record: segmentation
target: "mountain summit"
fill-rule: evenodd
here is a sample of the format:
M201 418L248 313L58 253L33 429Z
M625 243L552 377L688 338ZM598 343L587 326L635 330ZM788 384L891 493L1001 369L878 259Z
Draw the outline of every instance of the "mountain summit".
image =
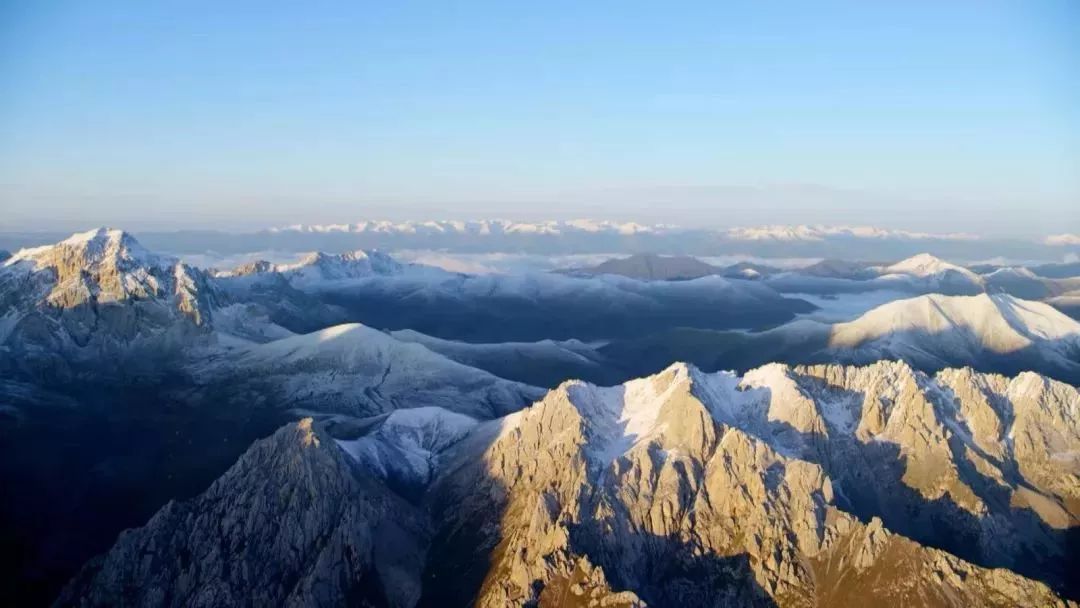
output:
M256 445L204 494L190 501L170 504L142 528L125 532L110 552L87 566L61 597L96 605L153 603L198 605L254 596L264 603L333 605L355 597L372 606L749 606L776 607L882 605L972 606L1067 605L1054 591L1068 584L1067 530L1077 522L1076 458L1061 458L1061 450L1080 441L1075 420L1076 389L1029 373L1012 379L951 369L931 378L896 362L863 367L770 365L744 374L705 374L687 364L610 388L570 380L525 410L486 423L432 409L401 411L369 422L361 437L338 440L328 425L304 419ZM1040 576L1041 583L999 566ZM406 501L395 488L410 490Z
M205 273L171 258L156 255L143 248L133 236L121 230L101 228L74 235L56 244L19 251L0 266L0 302L6 310L1 346L22 353L21 362L33 366L35 361L62 368L75 359L108 363L128 347L137 345L169 352L191 340L180 335L205 332L210 321L213 295Z

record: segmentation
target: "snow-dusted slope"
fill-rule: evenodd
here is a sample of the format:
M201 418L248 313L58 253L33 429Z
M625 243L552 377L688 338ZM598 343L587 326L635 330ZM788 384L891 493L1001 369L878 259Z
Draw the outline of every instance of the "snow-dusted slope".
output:
M273 229L272 232L383 234L414 235L440 235L444 234L483 235L514 234L527 235L557 235L571 233L633 235L644 233L657 233L678 232L677 228L666 224L644 225L632 222L617 222L583 219L563 221L523 222L496 219L492 220L458 221L453 220L392 222L388 221L367 221L348 224L308 225L302 224Z
M1067 527L1076 525L1077 485L1048 480L1080 473L1075 456L1050 464L1062 447L1079 441L1076 389L1029 374L1013 379L953 370L931 378L895 362L862 368L766 366L740 377L730 373L704 374L681 363L655 375L607 389L572 381L549 393L541 402L504 420L482 425L443 456L443 471L431 491L437 532L429 556L484 564L473 581L431 579L441 597L488 606L558 603L565 593L618 605L771 606L897 604L946 606L1036 604L1058 605L1049 590L1005 570L986 570L928 545L952 551L975 563L1014 568L1061 585L1068 581ZM1025 452L1013 451L1009 437L1025 437ZM1010 504L1040 505L1036 511L1011 508ZM1003 407L1005 393L1015 406Z
M501 377L534 385L552 387L570 378L579 378L604 383L615 377L611 372L608 361L592 346L577 340L557 341L481 343L471 343L439 339L411 330L391 331L393 337L401 341L421 344L433 351L463 364L485 370Z
M374 430L357 439L337 439L338 444L355 460L371 470L377 476L404 492L411 494L421 491L431 481L437 470L437 456L469 433L479 423L475 418L438 407L431 406L397 410L383 417Z
M458 275L447 273L410 273L388 277L377 276L318 287L318 293L371 325L393 329L412 329L442 338L476 342L531 341L572 338L593 340L669 326L751 327L782 322L814 307L804 302L783 297L770 288L755 282L730 280L713 276L688 281L649 282L608 275L588 279L545 273L514 275Z
M326 281L337 281L377 275L395 275L404 272L404 267L387 254L376 251L358 250L336 255L319 252L310 253L297 263L273 266L273 270L284 274L290 282L299 287L303 287Z
M0 308L3 312L2 347L15 357L20 367L46 368L65 376L72 372L70 365L78 361L95 364L103 370L119 371L127 363L143 368L205 336L211 322L214 293L205 274L172 258L149 253L132 236L120 230L102 228L74 235L56 244L19 251L0 266ZM128 355L135 351L143 352L129 361ZM149 361L138 361L143 356L151 357Z
M974 358L980 350L989 354L1008 355L1037 347L1043 354L1060 353L1064 356L1075 353L1080 346L1080 324L1047 304L1022 300L1011 296L982 294L977 296L952 296L930 295L887 303L868 312L855 321L833 325L829 343L830 348L890 349L896 355L903 351L933 353L940 350L944 353L970 353Z
M779 241L783 242L804 241L822 241L835 238L869 240L901 240L922 241L926 240L969 241L979 240L977 236L965 233L931 233L886 229L869 226L781 225L767 225L763 226L731 229L726 232L727 236L735 240L758 241Z
M64 598L92 598L103 605L165 597L228 603L230 597L256 597L265 603L340 604L358 597L372 605L525 606L727 606L779 607L884 605L964 607L1070 606L1058 593L1076 594L1067 530L1078 525L1080 502L1080 395L1075 388L1028 373L1012 378L949 369L930 377L899 363L885 362L866 367L771 365L745 373L706 374L684 364L611 388L569 381L527 409L487 423L435 408L396 411L370 423L359 437L340 438L325 424L305 419L258 443L201 497L164 507L145 527L125 532L103 559L93 561L65 590ZM242 574L265 560L275 576Z
M2 268L5 296L34 304L70 308L89 303L106 304L138 299L152 299L173 294L185 303L194 298L190 268L171 258L156 255L143 248L131 235L120 230L101 228L83 233L78 233L54 245L21 250L4 262Z
M502 379L480 370L455 362L420 345L401 342L382 332L359 324L345 324L314 332L238 349L199 367L198 373L204 383L216 386L227 386L231 394L243 395L250 391L265 393L260 398L272 400L277 406L308 411L366 416L408 408L434 406L480 418L490 418L521 408L543 392L539 389Z
M880 275L877 280L881 282L891 282L900 281L912 283L916 287L930 291L945 293L977 293L983 290L983 281L976 273L928 254L920 254L891 265L878 268Z
M769 285L783 292L832 293L858 292L872 290L896 290L914 293L940 293L948 295L972 295L983 292L986 288L983 278L968 269L924 253L888 265L873 265L834 260L827 260L803 269L778 274L765 279Z
M1015 374L1029 369L1066 382L1080 382L1080 323L1045 303L1029 301L1002 294L970 296L946 296L935 294L886 302L849 321L830 324L803 318L763 332L714 331L691 329L663 332L609 343L598 350L610 361L636 374L648 373L676 360L688 360L706 369L745 369L773 361L792 363L822 363L835 362L865 364L884 359L899 359L926 371L953 366L970 366L978 370Z

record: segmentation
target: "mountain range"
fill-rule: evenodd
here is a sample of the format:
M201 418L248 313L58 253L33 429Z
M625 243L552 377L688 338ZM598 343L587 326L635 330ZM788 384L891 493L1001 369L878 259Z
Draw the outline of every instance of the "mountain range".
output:
M786 225L747 227L680 226L601 220L521 221L483 219L468 221L361 221L352 223L296 225L252 232L236 233L207 230L198 231L140 232L142 240L153 249L179 254L198 254L211 251L226 255L270 251L303 252L314 250L341 252L365 248L389 250L425 250L463 253L600 254L660 253L699 256L736 255L782 258L899 259L927 251L943 257L970 260L985 260L1000 256L1013 259L1055 261L1080 252L1080 237L1072 233L1040 238L978 236L962 232L931 233L866 226ZM0 233L0 247L11 250L50 243L64 236L56 233L7 233Z
M887 264L823 263L799 275L809 280L888 283L898 297L841 322L813 320L814 304L781 292L775 280L793 271L676 277L647 265L649 276L538 273L476 276L402 262L378 250L307 254L294 263L251 262L230 270L200 269L148 250L123 230L99 229L12 254L0 267L0 483L19 490L0 497L0 587L25 604L88 605L358 604L375 606L708 605L1064 605L1080 596L1073 580L1080 501L1080 324L1049 305L987 289L989 276L927 255ZM864 296L841 290L815 298Z
M272 604L329 605L347 599L366 605L410 606L653 605L841 606L866 604L966 606L1067 605L1052 589L1067 589L1078 509L1076 443L1077 389L1028 373L1011 379L949 369L931 378L900 364L884 363L862 368L765 366L741 377L678 365L650 377L607 388L574 381L564 384L527 409L486 423L429 408L403 419L382 417L346 437L309 418L289 425L253 447L201 496L164 507L145 527L123 533L112 550L87 565L60 596L74 605L157 604L218 605L246 598ZM1042 583L1003 568L1034 574Z

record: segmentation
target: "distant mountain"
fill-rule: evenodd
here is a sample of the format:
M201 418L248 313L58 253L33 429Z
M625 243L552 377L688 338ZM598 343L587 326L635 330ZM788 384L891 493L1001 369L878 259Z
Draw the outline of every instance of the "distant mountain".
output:
M292 336L262 344L241 346L198 365L195 370L198 385L240 408L251 395L257 395L260 402L299 411L367 416L408 408L435 406L483 419L495 417L521 408L543 393L540 389L502 379L483 371L455 362L421 345L400 341L380 331L356 323L336 326L308 334Z
M286 336L286 332L307 333L349 321L348 313L339 308L328 304L307 292L321 284L373 276L391 276L403 273L406 268L382 252L357 250L338 255L315 252L307 254L297 262L288 264L274 264L264 260L254 261L228 271L214 273L214 284L223 295L222 300L230 304L228 310L220 313L216 328L231 335L259 342Z
M688 360L706 369L746 369L771 361L798 363L838 362L864 364L883 359L901 359L923 370L936 370L951 366L971 366L981 370L1013 374L1032 369L1052 377L1071 382L1080 381L1080 324L1048 304L1023 300L1006 295L946 296L934 294L888 302L849 322L829 324L801 319L761 333L686 329L657 333L623 341L615 341L599 349L601 354L639 374L651 372L677 360Z
M786 258L898 259L927 251L949 259L976 260L994 258L1061 260L1063 255L1080 250L1075 239L1017 239L982 237L961 233L933 233L862 226L811 226L697 227L590 220L524 222L505 220L479 220L471 221L363 221L345 224L297 225L256 232L234 233L210 231L140 232L140 237L149 248L180 254L201 254L209 250L222 254L241 254L263 251L303 252L317 250L337 253L359 249L444 251L460 253L607 254L657 253L700 256L739 255ZM14 249L54 242L59 237L54 233L0 233L0 248Z
M738 278L750 280L757 280L781 271L779 268L767 265L750 262L738 262L722 268L721 275L730 278Z
M928 288L941 293L954 293L967 291L974 293L981 291L982 282L979 276L966 268L947 262L929 254L920 254L878 269L878 280L900 280L913 281L922 287Z
M404 222L370 221L350 224L308 225L302 224L272 229L271 232L346 233L409 234L460 234L478 236L486 236L499 234L552 235L571 233L632 235L648 233L670 233L682 231L678 227L664 224L644 225L633 222L617 222L582 219L561 221L523 222L496 219L472 221L408 221Z
M697 280L644 282L611 275L590 278L571 277L548 273L513 275L406 274L398 276L378 277L318 286L315 291L326 302L340 307L369 325L386 329L412 329L438 338L476 342L559 340L576 338L583 340L605 339L640 334L642 328L689 326L717 328L745 328L771 326L791 319L798 313L815 309L805 301L784 297L765 285L748 281L733 281L718 277L704 277Z
M614 258L591 267L573 268L557 271L563 274L581 277L589 277L605 275L615 275L642 280L686 280L716 275L728 278L755 280L778 271L778 269L766 265L742 262L722 267L712 265L690 256L668 256L653 254L637 254L624 258Z
M569 269L561 272L575 276L617 275L642 280L682 280L722 274L723 269L706 263L689 256L663 256L655 254L637 254L626 258L611 259L592 267Z
M947 295L972 295L984 292L1003 293L1025 299L1042 300L1080 289L1080 277L1072 277L1069 265L1034 266L1030 268L1021 266L977 265L969 268L947 262L930 254L920 254L893 264L875 264L837 260L827 260L799 269L771 274L765 277L766 283L783 293L837 294L876 290L906 291L912 293L941 293Z
M537 386L553 387L570 378L578 378L602 384L615 382L624 378L598 351L596 347L577 340L557 341L481 343L471 343L439 339L410 330L391 331L393 338L403 342L414 342L460 363L490 372L500 377Z
M922 364L955 364L961 361L979 362L1016 357L1023 359L1034 369L1046 367L1074 373L1080 370L1080 324L1046 304L1021 300L1010 295L984 295L968 297L953 297L933 295L888 303L869 312L853 322L834 325L831 330L828 345L833 352L847 351L860 358L896 357Z
M977 274L967 269L924 253L891 264L876 265L836 260L828 260L800 269L775 274L765 278L767 284L782 292L827 294L880 290L904 291L914 293L941 293L949 295L970 295L981 293L985 288L982 278Z
M1038 579L1067 595L1077 515L1075 388L1050 379L1080 379L1080 325L1045 304L1025 301L988 289L1033 278L1018 270L976 277L988 292L969 297L932 295L891 302L845 324L793 319L814 307L769 286L781 273L750 265L723 269L758 281L709 276L682 281L646 281L611 275L586 278L550 274L472 276L401 263L376 250L310 254L294 264L252 263L232 271L206 272L148 250L126 232L102 228L17 253L0 265L0 484L17 490L0 496L0 584L17 605L46 603L77 565L116 542L111 552L88 563L63 594L60 605L210 605L239 603L394 606L600 604L840 605L883 598L968 606L1058 601ZM869 266L876 279L811 278L844 285L877 281L919 289L962 289L972 277L962 268L924 256L900 264ZM705 369L756 367L763 362L867 362L897 357L924 371L964 365L1016 375L1008 378L958 369L930 376L895 362L865 368L767 366L744 375L710 374L671 361L689 358ZM615 239L650 239L656 231L580 226L574 229ZM617 384L661 369L663 374Z
M295 264L278 265L272 269L283 274L291 283L299 286L308 285L322 281L331 281L379 275L383 276L401 274L404 267L389 256L382 252L358 250L337 255L316 252L308 255Z
M608 388L569 381L523 411L484 424L433 409L375 419L347 428L303 419L257 444L202 496L167 506L144 527L127 531L106 555L89 563L64 591L60 602L86 605L227 603L246 597L268 604L407 606L794 606L817 605L1062 606L1078 592L1069 576L1077 564L1067 531L1078 523L1076 478L1080 465L1069 450L1080 441L1075 412L1077 389L1028 373L1012 378L949 369L931 378L895 362L863 367L769 365L743 375L706 374L680 363L653 376Z
M1033 266L1029 269L1038 276L1049 278L1073 278L1080 277L1080 262L1046 264Z

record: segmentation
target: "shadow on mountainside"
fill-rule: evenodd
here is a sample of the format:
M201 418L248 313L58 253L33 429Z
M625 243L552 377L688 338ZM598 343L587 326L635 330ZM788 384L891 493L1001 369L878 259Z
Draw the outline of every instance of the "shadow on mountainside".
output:
M1035 341L1027 347L1005 354L978 347L979 338L970 328L952 327L953 338L943 348L907 349L866 347L866 342L839 349L830 348L828 331L824 329L788 334L782 330L753 333L681 327L651 333L642 337L614 340L598 350L627 378L641 377L657 373L675 362L688 362L707 372L731 370L741 373L768 363L807 364L827 363L857 365L866 365L881 360L902 360L918 371L932 373L951 367L971 367L977 371L1013 376L1025 371L1034 371L1051 378L1075 385L1080 384L1080 352L1065 351L1061 357L1047 356L1048 347L1058 346L1054 341ZM881 339L893 344L931 345L941 341L941 335L921 330L906 330L892 333Z
M1080 599L1080 583L1072 575L1080 565L1080 526L1056 530L1042 520L1034 510L1010 505L1009 492L994 480L981 474L964 454L967 445L953 432L949 440L950 458L957 465L959 480L971 490L985 506L986 514L978 515L963 507L949 490L934 499L927 498L906 482L910 461L897 444L880 441L862 442L853 435L838 432L826 416L831 437L825 437L799 431L786 422L767 419L763 412L756 425L766 443L774 444L779 439L798 451L798 457L820 465L833 482L837 506L867 523L876 516L892 531L930 547L938 548L979 566L990 568L1006 568L1032 579L1041 581L1072 599ZM802 390L826 389L831 395L861 408L866 393L848 390L819 379L799 378ZM981 453L1006 473L1006 481L1015 486L1039 493L1018 471ZM1021 536L1031 542L1019 542Z
M599 522L594 520L567 525L569 536L567 551L546 557L553 569L569 565L570 572L560 572L546 581L536 578L529 584L530 595L511 599L529 607L580 608L596 605L629 608L640 605L617 595L629 590L648 605L694 608L724 605L771 608L778 605L755 580L747 554L719 555L698 545L629 528L621 519L619 531L603 531ZM425 569L419 608L474 605L479 597L486 596L486 605L494 605L486 592L521 573L501 569L512 539L531 531L529 519L520 511L508 514L506 500L509 493L500 481L485 475L461 488L462 493L436 494L428 504L435 527ZM535 496L538 509L551 508L544 493ZM607 581L599 596L589 596L599 579ZM453 517L463 509L472 514L463 521ZM506 529L506 521L515 521L521 527ZM619 559L639 550L632 559ZM592 569L598 567L603 571L599 577Z
M646 328L653 330L685 326L718 329L771 327L793 319L796 313L812 311L814 306L802 300L778 297L774 300L755 302L753 306L739 306L699 294L657 295L647 300L631 293L619 303L591 292L584 288L574 297L541 294L535 297L496 292L471 293L466 297L456 297L440 291L420 292L359 288L322 292L323 301L347 311L350 320L385 330L411 329L437 338L474 342L536 341L546 339L572 339L589 340L633 337Z
M326 490L342 486L333 480L344 467L324 465L349 460L333 443L327 427L316 422L313 460L304 459L310 451L284 452L273 442L249 449L264 456L244 457L227 473L206 505L222 505L231 522L223 528L217 516L199 518L183 515L188 506L171 505L165 521L179 513L188 530L168 542L157 542L158 534L178 534L169 527L128 533L124 567L104 580L123 581L151 575L155 581L187 581L186 597L195 589L213 589L219 598L258 596L274 604L283 604L315 568L320 572L315 580L350 581L342 587L349 597L319 596L328 606L353 598L368 606L412 606L388 598L418 598L418 607L473 606L481 596L490 607L503 600L534 606L583 607L599 595L618 608L635 605L619 592L630 591L653 606L777 606L776 600L755 581L747 554L717 555L692 542L630 529L622 518L565 522L553 516L561 511L552 493L528 486L516 493L488 470L495 462L445 472L455 483L431 488L421 506L427 510L430 529L416 533L418 538L429 538L422 575L401 578L405 547L397 548L400 539L366 527L369 520L351 520L343 529L335 510L350 503L336 498L327 506L319 500ZM983 556L971 554L972 537L964 532L981 523L947 499L927 501L902 483L906 462L893 445L877 444L863 448L853 445L855 469L836 473L840 506L865 518L879 515L892 530L948 550L982 565L1000 565ZM304 542L304 549L293 558L274 563L279 581L253 590L245 569L232 567L231 553L217 558L218 568L196 567L188 558L187 538L201 538L212 554L216 547L237 547L248 564L265 558L262 542L250 543L249 539L273 538L280 533ZM337 562L328 530L345 539L376 537L371 554L354 552L365 544L346 544L348 561ZM760 427L761 434L814 445L822 438L799 433L784 423ZM474 465L499 436L494 433L467 438L466 462ZM365 494L392 493L388 486L350 465ZM592 488L582 487L583 514L604 489L601 483ZM828 449L807 455L829 471L837 468ZM550 543L554 532L558 549L539 560L525 553ZM291 517L301 529L270 530L279 517ZM405 500L389 514L388 524L407 516ZM519 550L533 570L512 568ZM74 598L91 579L82 578L67 590ZM346 563L367 564L361 572L338 572ZM141 569L144 562L167 571L165 577ZM271 485L253 496L250 484L267 482ZM135 558L155 546L152 563ZM103 562L97 559L88 570L94 576ZM267 471L259 463L286 468ZM566 530L565 542L557 541L560 530ZM521 476L527 484L532 474L524 471Z
M666 537L628 528L624 520L618 520L621 525L616 531L603 531L595 520L571 528L571 546L603 569L613 589L632 591L650 606L682 606L686 607L739 606L758 608L775 608L777 604L766 590L756 581L747 552L721 556L696 544L686 542L674 537ZM619 560L619 546L632 550L643 549L634 561ZM604 542L604 536L611 537L615 542Z
M254 440L270 433L284 420L278 413L254 408L232 409L218 408L213 397L193 403L175 394L188 385L175 379L123 384L104 379L98 383L83 381L70 385L50 384L50 394L65 396L63 404L32 402L18 405L18 414L0 419L0 503L0 594L10 606L44 606L86 560L110 547L121 530L141 524L170 499L190 497L202 491L234 462ZM0 402L11 402L7 395L0 394Z

